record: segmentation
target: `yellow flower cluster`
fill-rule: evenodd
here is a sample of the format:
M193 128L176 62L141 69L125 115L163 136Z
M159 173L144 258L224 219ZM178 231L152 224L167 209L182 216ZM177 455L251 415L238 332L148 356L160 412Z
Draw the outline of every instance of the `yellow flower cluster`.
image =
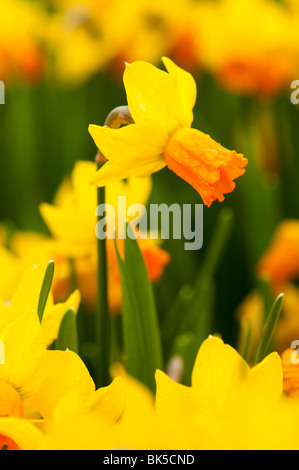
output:
M232 92L260 96L272 96L289 86L298 70L299 56L297 34L299 17L296 1L278 2L274 0L219 0L214 2L190 0L139 0L114 0L52 1L51 13L44 11L42 17L36 17L36 8L25 0L4 1L1 18L6 28L0 27L0 51L9 52L1 75L18 65L18 58L13 56L13 51L18 51L24 72L34 73L38 67L37 51L30 46L42 41L45 61L47 65L45 72L52 80L55 76L62 82L79 85L102 70L117 75L122 73L124 61L144 60L158 65L161 56L166 55L188 70L211 74L225 87ZM23 18L19 26L14 18ZM15 48L14 44L22 44L23 49ZM6 20L13 16L13 21Z
M235 350L216 337L210 337L202 345L198 353L192 375L192 386L188 387L175 382L161 371L156 372L156 392L155 396L123 370L117 363L113 367L114 379L108 387L96 390L93 381L79 356L69 351L46 351L43 327L39 325L35 311L21 313L12 321L1 327L1 337L7 341L7 365L1 370L0 383L1 398L0 407L0 444L11 449L36 450L79 450L132 449L136 450L167 449L185 450L206 449L274 449L297 449L296 428L299 406L298 399L287 399L282 393L283 385L281 360L276 353L269 355L262 363L251 369ZM24 354L17 354L21 346Z

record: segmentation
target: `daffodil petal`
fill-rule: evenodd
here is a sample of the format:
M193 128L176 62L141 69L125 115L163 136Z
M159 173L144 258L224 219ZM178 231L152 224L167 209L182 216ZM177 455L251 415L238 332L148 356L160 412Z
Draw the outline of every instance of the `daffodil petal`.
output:
M175 85L177 89L177 100L180 100L180 116L182 126L191 127L193 120L193 109L196 103L197 91L196 83L192 75L186 71L179 67L171 60L169 58L163 57L162 60L166 68L171 76L175 82Z
M158 171L166 166L163 157L163 152L168 139L167 133L155 126L149 126L132 124L119 129L114 129L92 125L89 127L89 131L99 149L102 153L109 161L105 163L92 180L96 185L102 186L114 180L124 179L133 176L148 176L152 173Z
M94 414L106 417L114 422L116 422L120 417L124 409L125 403L124 387L122 379L120 377L116 377L109 386L101 388L95 391L85 403L86 410Z
M46 308L43 318L42 322L42 326L45 336L47 346L49 346L53 341L57 339L58 334L61 321L65 313L72 307L77 314L81 299L80 292L77 290L63 303L56 304L49 308Z
M169 60L164 59L164 63L169 69L170 73L165 72L146 62L138 61L128 65L124 73L124 83L127 95L128 105L132 116L135 122L139 124L152 124L157 125L166 130L169 135L173 133L176 129L182 126L190 127L193 119L192 113L192 109L194 105L194 89L196 91L196 86L192 77ZM188 107L188 113L185 111Z
M218 407L226 412L234 401L241 384L249 372L249 367L240 355L230 346L224 343L220 338L214 337L210 337L204 341L198 353L192 373L192 383L197 399L201 405L208 407Z
M32 268L27 269L21 278L11 299L9 302L9 311L10 319L12 320L22 313L28 310L36 309L37 310L40 293L44 276L44 273L42 269L36 266L32 266ZM48 302L53 302L52 295L50 294Z
M0 382L7 382L17 389L22 396L22 387L26 389L34 374L39 370L39 366L42 360L46 350L45 340L43 332L36 312L32 311L28 311L20 316L6 327L0 336L0 340L3 341L5 348L5 364L0 365Z
M5 417L6 418L0 418L0 434L4 436L8 437L14 441L18 446L22 450L37 450L39 444L43 436L42 432L37 429L37 427L25 419Z
M251 370L245 384L247 394L253 398L253 394L256 393L260 401L268 402L274 399L275 400L279 399L282 395L283 391L283 374L281 358L276 352L268 355L265 359Z
M155 375L157 388L156 397L156 407L159 413L162 413L171 416L175 411L180 410L181 413L189 413L191 409L194 409L194 404L193 393L191 388L176 382L169 378L163 371L157 370Z
M95 391L95 385L85 365L78 355L68 350L66 351L47 351L41 372L40 385L37 394L37 406L42 416L46 419L50 417L58 404L67 394L73 392L86 399L91 393Z

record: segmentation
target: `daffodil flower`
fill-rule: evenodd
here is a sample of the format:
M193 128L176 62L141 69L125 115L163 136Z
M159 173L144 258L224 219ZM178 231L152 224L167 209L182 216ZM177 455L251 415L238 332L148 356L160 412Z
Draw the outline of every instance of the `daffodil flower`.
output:
M90 184L90 180L96 172L96 163L80 161L75 164L70 180L65 180L58 190L53 204L42 203L40 207L40 212L52 235L52 252L72 260L76 278L84 307L91 311L95 308L97 296L97 247L95 233L96 220L95 215L95 209L97 205L97 199L96 188ZM118 220L118 197L125 196L127 207L136 203L145 206L149 198L152 186L151 178L130 178L127 182L117 181L109 183L106 189L106 202L114 208L116 218L112 217L111 221L117 232ZM158 245L159 240L139 239L138 242L142 251L147 266L151 281L155 282L159 280L163 273L166 265L170 262L170 255ZM114 241L108 238L107 243L108 265L109 305L112 312L119 313L121 306L121 288ZM120 239L120 250L123 251L123 244Z
M108 160L96 174L91 182L101 187L114 180L135 176L144 177L160 170L167 166L196 189L208 207L215 200L224 201L224 194L232 192L235 186L234 180L244 174L247 160L235 151L228 150L216 142L209 136L191 127L193 120L193 110L196 100L196 83L190 74L177 66L169 58L162 58L168 73L161 70L146 62L135 62L127 66L124 75L124 83L127 95L129 109L134 123L118 129L93 125L89 125L89 131L100 151Z
M208 449L254 450L263 449L294 449L298 447L296 440L296 418L298 411L298 403L291 403L283 394L283 379L281 359L277 353L272 353L256 366L251 368L235 349L216 337L209 337L203 343L198 353L192 373L192 386L188 387L174 381L161 371L156 372L157 392L156 403L159 414L166 420L174 415L181 424L182 433L187 432L194 426L195 437L190 436L190 449L194 444L197 448Z

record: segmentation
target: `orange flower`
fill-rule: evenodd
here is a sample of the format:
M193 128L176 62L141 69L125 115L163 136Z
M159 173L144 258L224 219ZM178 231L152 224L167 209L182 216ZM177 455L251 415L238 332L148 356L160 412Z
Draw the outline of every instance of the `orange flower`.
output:
M95 307L97 299L97 257L95 251L93 255L79 258L74 261L74 267L77 283L86 309L92 312ZM116 315L120 313L121 309L122 300L121 283L116 254L113 240L107 239L107 246L108 270L108 301L111 314ZM151 282L157 282L161 277L165 268L170 263L170 255L158 246L151 240L141 239L137 239L148 271ZM119 253L123 254L123 240L118 240Z
M224 194L232 192L235 187L234 179L244 174L247 161L243 156L234 151L227 150L215 141L209 136L195 129L187 129L183 128L175 133L168 143L164 153L164 158L169 168L195 188L201 196L204 203L209 207L214 200L221 202L225 199Z
M275 287L277 287L286 281L294 279L298 276L299 272L299 221L290 219L282 222L277 229L270 246L259 263L258 268L258 273L269 278Z
M283 376L284 390L289 396L294 397L299 397L299 364L298 359L299 357L295 349L289 348L283 352L281 356L283 371Z

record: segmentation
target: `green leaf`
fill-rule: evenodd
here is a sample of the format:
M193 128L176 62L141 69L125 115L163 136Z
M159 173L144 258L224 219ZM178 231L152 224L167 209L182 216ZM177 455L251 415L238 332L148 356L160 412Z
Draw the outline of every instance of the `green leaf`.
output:
M282 305L284 298L284 294L280 294L276 299L269 314L264 326L263 330L257 350L256 357L256 364L260 363L266 356L268 352L279 318L281 313Z
M183 375L181 381L181 383L187 386L191 386L191 380L192 372L197 353L198 353L198 339L196 334L192 331L188 331L176 337L174 343L172 353L172 357L178 356L182 358L183 364Z
M168 356L171 352L171 345L176 341L176 335L181 334L187 331L195 331L198 339L192 355L196 355L197 351L201 344L212 332L213 315L212 306L216 293L214 277L221 262L229 241L234 221L234 212L230 207L225 207L220 209L217 219L215 228L193 286L188 288L186 296L186 291L180 291L174 303L163 324L163 344L165 344L165 351ZM173 317L171 326L171 314ZM182 298L182 292L184 292L184 296Z
M64 315L61 322L58 335L56 342L55 349L64 351L68 349L78 354L78 339L76 317L76 313L74 309L70 308Z
M122 286L122 304L123 338L125 359L127 372L146 385L152 390L155 390L155 370L163 368L161 340L154 297L152 287L144 260L137 241L131 227L127 224L127 233L128 235L124 241L124 246L125 262L120 256L116 242L115 245Z
M43 281L38 304L38 310L37 310L40 321L41 323L42 321L43 315L51 288L53 280L55 267L55 263L52 259L48 264Z

